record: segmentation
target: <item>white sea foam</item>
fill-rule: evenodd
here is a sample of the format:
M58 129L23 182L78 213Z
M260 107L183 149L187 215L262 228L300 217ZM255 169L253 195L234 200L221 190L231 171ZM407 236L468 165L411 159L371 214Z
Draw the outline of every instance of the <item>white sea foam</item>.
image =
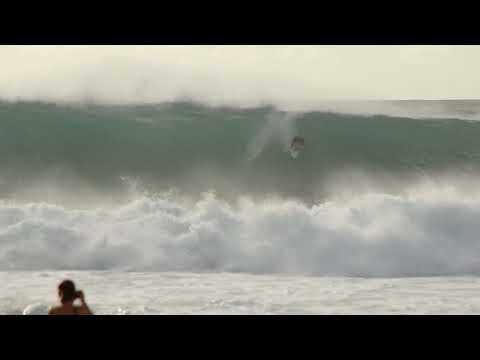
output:
M477 194L463 195L452 189L430 189L413 190L405 195L368 194L335 199L312 207L293 201L278 199L257 202L244 197L235 204L226 203L209 194L199 201L191 203L173 197L142 197L122 206L101 209L79 210L43 203L20 204L4 202L0 203L0 270L108 270L241 272L262 274L277 273L354 276L412 276L470 274L480 274L478 230L478 219L480 215L480 198Z

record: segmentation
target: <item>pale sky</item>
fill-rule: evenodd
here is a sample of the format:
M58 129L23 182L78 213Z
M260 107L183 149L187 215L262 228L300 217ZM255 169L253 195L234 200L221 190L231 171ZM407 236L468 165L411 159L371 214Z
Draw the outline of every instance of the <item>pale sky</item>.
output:
M102 103L155 103L188 99L211 105L252 106L267 104L288 108L313 108L325 100L461 99L480 99L480 46L186 46L0 46L0 100L41 100L59 102L92 100Z

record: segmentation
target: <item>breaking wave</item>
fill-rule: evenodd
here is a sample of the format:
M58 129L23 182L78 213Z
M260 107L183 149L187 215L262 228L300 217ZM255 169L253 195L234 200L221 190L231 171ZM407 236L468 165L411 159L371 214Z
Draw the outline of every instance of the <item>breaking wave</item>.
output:
M366 194L348 199L338 199L309 207L300 202L275 199L259 202L244 197L234 204L227 203L211 194L204 194L202 199L193 203L172 196L142 197L121 206L88 210L68 209L61 206L42 203L19 204L7 202L0 203L0 270L117 270L140 271L218 271L260 273L286 273L319 275L384 276L388 277L465 274L480 274L478 230L478 219L480 215L480 193L465 197L453 188L415 188L402 197L383 194Z

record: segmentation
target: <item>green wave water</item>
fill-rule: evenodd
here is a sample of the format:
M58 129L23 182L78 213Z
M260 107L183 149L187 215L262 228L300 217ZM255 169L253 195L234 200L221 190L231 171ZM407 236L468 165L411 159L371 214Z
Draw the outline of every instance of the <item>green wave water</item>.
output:
M174 188L184 194L198 195L206 191L213 191L226 198L244 195L259 196L271 195L299 198L307 202L314 202L325 196L333 185L355 188L363 185L353 173L366 175L370 185L380 178L384 190L396 191L413 178L434 177L440 174L476 174L480 166L480 122L455 119L424 120L381 116L349 115L323 112L293 113L281 112L269 107L249 109L210 108L188 103L114 107L87 105L72 106L37 103L0 103L0 198L13 198L31 193L23 190L51 184L52 188L81 193L82 188L114 198L126 192L126 179L145 190L156 192ZM305 138L305 150L294 160L286 150L291 139L297 135ZM45 195L37 192L36 197Z

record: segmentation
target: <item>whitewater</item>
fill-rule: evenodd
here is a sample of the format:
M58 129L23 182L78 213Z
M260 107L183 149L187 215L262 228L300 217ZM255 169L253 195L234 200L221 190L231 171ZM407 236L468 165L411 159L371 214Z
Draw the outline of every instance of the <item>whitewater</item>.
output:
M378 103L375 108L343 105L309 112L286 111L267 106L245 109L206 106L190 103L126 106L75 105L28 102L0 102L0 230L0 314L45 314L55 299L57 282L68 277L76 281L97 314L215 314L478 313L480 308L478 286L480 272L478 230L480 211L480 187L477 182L480 165L480 142L479 101L453 102ZM287 152L289 141L297 135L305 137L305 148L294 160Z

